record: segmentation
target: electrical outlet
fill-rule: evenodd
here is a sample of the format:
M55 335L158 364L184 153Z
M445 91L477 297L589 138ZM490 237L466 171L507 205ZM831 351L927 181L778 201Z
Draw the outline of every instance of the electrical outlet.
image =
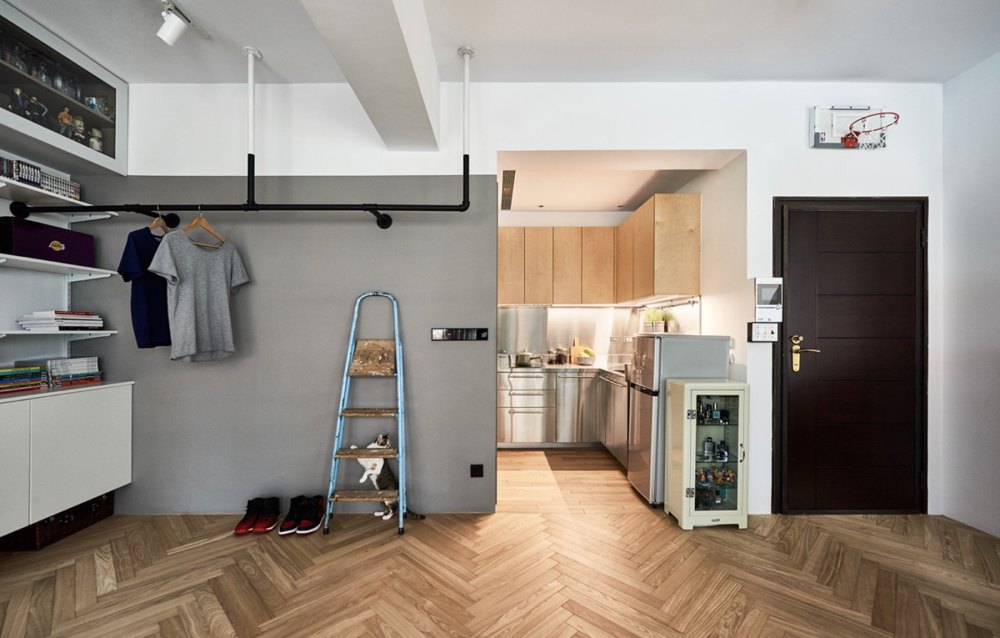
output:
M770 342L774 343L778 342L778 323L752 322L748 324L748 342Z
M470 477L474 478L483 477L484 475L484 468L483 464L470 464Z

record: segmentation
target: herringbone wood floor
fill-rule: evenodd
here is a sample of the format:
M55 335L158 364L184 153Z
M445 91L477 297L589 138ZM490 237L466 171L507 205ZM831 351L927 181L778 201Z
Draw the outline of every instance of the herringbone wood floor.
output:
M1000 540L944 518L929 516L752 516L748 531L727 527L681 531L669 516L645 505L631 490L612 457L596 451L502 451L499 456L498 507L494 515L436 515L407 523L407 533L400 537L392 524L367 515L337 516L330 535L233 537L231 531L239 516L114 516L39 552L0 555L0 636L416 636L632 636L1000 636Z

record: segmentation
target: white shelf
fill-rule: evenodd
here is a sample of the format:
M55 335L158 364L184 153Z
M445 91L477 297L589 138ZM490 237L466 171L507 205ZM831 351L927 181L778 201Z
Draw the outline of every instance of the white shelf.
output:
M60 213L71 223L107 219L111 217L119 216L117 212L111 212L103 211L97 212L90 210L91 204L53 193L37 187L15 181L5 177L0 177L0 198L22 202L30 205L51 206L73 205L81 207L79 212Z
M118 274L114 271L76 265L0 253L0 267L8 267L34 271L65 275L70 283L80 281L109 277Z
M0 329L0 338L11 336L57 336L64 337L69 341L74 341L105 337L116 334L118 331L104 330L21 330L17 329L7 330Z

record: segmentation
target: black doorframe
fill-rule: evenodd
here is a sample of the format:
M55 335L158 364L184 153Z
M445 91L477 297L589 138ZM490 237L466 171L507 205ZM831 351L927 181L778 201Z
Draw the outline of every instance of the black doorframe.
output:
M920 393L923 399L917 413L921 424L919 433L920 449L919 456L920 512L927 513L927 395L928 325L927 255L928 197L773 197L772 236L773 277L784 277L784 259L787 249L785 242L785 222L784 211L787 205L797 205L819 212L834 210L845 204L858 208L882 209L902 204L919 207L921 235L923 247L924 291L921 311L922 321L920 328L923 346L921 385ZM784 337L784 323L779 326L778 344L772 351L772 513L783 513L784 466L785 394L782 372L785 358Z

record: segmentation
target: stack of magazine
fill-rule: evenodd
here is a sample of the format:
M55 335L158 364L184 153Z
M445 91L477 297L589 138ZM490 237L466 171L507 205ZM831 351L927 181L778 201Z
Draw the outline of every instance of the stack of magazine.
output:
M36 390L46 387L47 383L46 367L42 365L20 365L16 363L11 367L0 368L0 395L7 393Z
M88 311L54 310L44 310L21 316L17 321L20 327L25 330L32 331L92 330L97 330L103 328L103 320L100 316Z
M45 372L48 386L54 388L61 388L102 382L103 374L99 368L98 357L94 356L87 357L59 358L15 361L14 366L40 366Z

